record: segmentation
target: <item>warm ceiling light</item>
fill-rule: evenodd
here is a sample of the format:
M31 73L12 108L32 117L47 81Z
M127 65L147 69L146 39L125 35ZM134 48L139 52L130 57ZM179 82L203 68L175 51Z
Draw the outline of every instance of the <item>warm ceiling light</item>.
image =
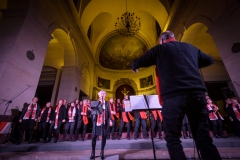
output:
M139 30L141 26L140 18L138 17L133 13L128 12L127 9L127 0L126 1L126 12L119 18L117 18L117 22L115 24L115 28L117 32L118 32L120 36L127 37L134 36Z

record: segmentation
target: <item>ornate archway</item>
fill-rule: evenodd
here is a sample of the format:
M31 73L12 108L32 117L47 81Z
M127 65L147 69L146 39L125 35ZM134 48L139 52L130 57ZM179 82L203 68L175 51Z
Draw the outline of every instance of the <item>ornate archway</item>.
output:
M127 92L128 91L129 91L128 95L137 95L138 93L138 89L136 84L132 79L126 78L122 78L118 80L117 80L114 85L113 87L114 99L120 98L122 101L123 97L123 93L120 91L124 91L124 86ZM118 92L122 93L118 95L117 92L118 89L121 89ZM117 97L117 95L119 96L121 97ZM131 93L130 91L131 89Z
M116 99L120 99L122 101L123 100L125 95L130 95L128 96L132 95L135 95L135 91L134 91L133 87L127 84L123 84L119 86L116 90L115 95Z

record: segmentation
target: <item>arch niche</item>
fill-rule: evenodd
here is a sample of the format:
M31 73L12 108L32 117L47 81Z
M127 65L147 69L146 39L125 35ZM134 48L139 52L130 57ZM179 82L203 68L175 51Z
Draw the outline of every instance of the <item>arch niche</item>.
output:
M116 99L120 99L121 102L123 100L125 95L130 95L128 96L133 95L135 95L135 92L132 86L127 84L123 84L119 86L116 90L115 95Z

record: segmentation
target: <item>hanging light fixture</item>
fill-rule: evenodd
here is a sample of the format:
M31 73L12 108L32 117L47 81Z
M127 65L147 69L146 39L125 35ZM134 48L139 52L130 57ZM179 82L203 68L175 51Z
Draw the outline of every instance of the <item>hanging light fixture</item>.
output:
M140 18L138 17L133 13L128 12L127 9L127 0L126 1L126 12L119 18L117 18L117 22L115 24L115 28L117 32L118 32L120 36L127 37L128 37L136 35L139 30L141 26Z

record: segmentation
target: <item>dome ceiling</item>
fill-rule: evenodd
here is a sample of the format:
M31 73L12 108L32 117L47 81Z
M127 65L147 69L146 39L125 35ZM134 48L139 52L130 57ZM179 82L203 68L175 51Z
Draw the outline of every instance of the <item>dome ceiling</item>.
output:
M125 38L118 35L117 35L110 37L104 44L101 49L99 58L99 62L102 67L109 69L120 70L124 70L131 69L131 62L136 58L140 56L146 52L147 48L145 44L137 37L136 36Z
M168 12L171 5L171 1L167 0L113 0L92 0L82 5L84 5L81 17L81 22L82 26L86 33L93 48L93 56L96 62L100 64L103 68L117 70L126 70L130 69L130 64L133 59L143 54L146 50L155 45L156 45L159 33L165 27L168 17ZM133 13L138 17L140 17L141 24L141 28L136 36L129 38L123 39L116 35L115 26L117 19L123 15L126 11L126 2L127 4L127 11Z

